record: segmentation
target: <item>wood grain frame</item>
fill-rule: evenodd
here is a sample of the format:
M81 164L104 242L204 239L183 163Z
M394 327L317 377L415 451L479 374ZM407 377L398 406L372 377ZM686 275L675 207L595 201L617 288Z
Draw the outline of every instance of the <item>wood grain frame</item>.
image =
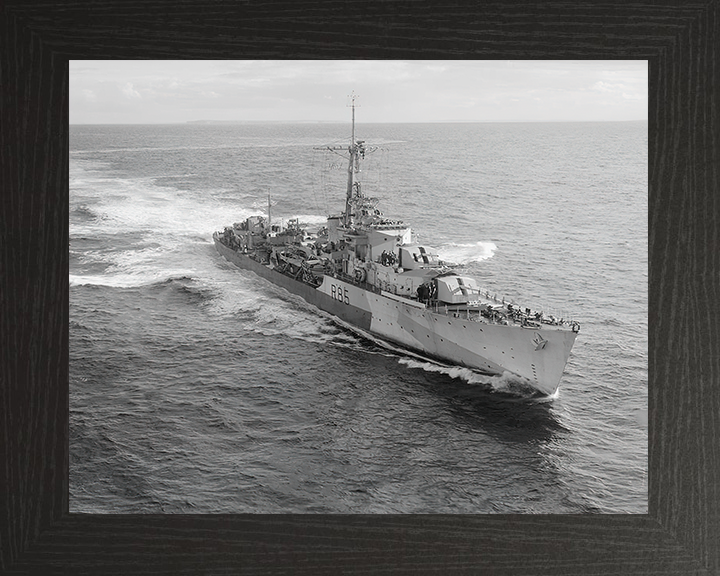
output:
M0 571L10 574L432 574L720 574L720 346L718 312L720 269L718 174L720 167L720 24L717 1L503 2L331 2L108 0L57 3L7 1L0 6L0 203L0 344ZM163 58L562 59L644 59L649 64L649 290L650 306L649 363L649 515L377 516L271 515L184 516L78 515L68 511L68 59L159 59Z

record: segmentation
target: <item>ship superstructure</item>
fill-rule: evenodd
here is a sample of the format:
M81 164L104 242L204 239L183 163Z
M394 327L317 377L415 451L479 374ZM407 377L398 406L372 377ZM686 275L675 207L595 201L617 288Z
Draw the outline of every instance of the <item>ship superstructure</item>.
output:
M355 137L355 98L352 94L352 138L347 147L325 147L332 152L345 154L348 160L345 208L341 214L328 216L326 228L311 234L296 220L290 220L287 225L273 223L270 216L271 203L268 197L268 216L254 216L214 234L214 241L219 253L239 267L251 270L338 318L348 325L428 357L490 374L511 373L543 395L551 395L556 391L579 329L579 324L498 300L460 269L442 262L436 254L415 242L412 229L401 221L385 217L378 208L378 199L365 196L358 178L361 162L373 149Z

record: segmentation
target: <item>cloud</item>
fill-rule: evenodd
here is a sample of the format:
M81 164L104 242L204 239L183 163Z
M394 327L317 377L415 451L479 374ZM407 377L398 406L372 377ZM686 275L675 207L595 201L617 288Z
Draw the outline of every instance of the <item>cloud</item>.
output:
M446 71L448 70L448 66L436 64L431 64L425 67L430 72L437 72L441 73Z
M132 83L128 82L122 90L126 97L130 99L140 99L142 98L139 92L135 90Z
M622 95L622 97L628 100L641 100L645 97L637 92L629 92L633 88L625 84L611 84L602 80L593 84L593 90L610 94Z
M627 87L622 84L614 84L608 83L601 81L597 81L592 87L593 89L601 92L614 93L618 93Z
M141 123L174 122L198 119L295 121L302 120L345 121L347 97L353 90L359 97L360 115L365 122L405 122L514 120L518 121L638 119L647 117L647 63L618 61L399 61L393 60L193 61L73 61L70 65L70 106L74 122L126 122Z

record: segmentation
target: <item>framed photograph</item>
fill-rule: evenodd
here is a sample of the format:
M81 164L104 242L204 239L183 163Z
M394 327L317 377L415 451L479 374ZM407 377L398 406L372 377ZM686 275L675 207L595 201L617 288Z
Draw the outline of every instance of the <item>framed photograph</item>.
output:
M178 6L150 3L137 12L112 3L55 8L6 3L2 10L2 180L6 193L2 213L2 370L3 490L0 495L0 567L12 573L291 573L706 574L720 569L716 476L717 342L712 298L717 282L717 209L716 75L718 17L716 4L588 6L405 6L229 5ZM241 139L214 113L222 91L205 89L206 115L182 119L160 105L135 122L130 112L145 88L115 68L126 99L97 116L104 62L136 64L189 84L210 59L216 71L262 83L249 64L260 60L277 76L372 64L371 75L394 74L397 96L411 97L401 79L423 66L446 90L438 92L432 131L419 127L410 102L384 117L353 94L330 117L306 115L353 128L352 141L336 155L328 126L296 124L288 146L286 124L259 125L256 120L301 121L264 93L252 105L257 116L228 118L247 127ZM416 315L495 330L516 328L532 341L526 357L552 349L556 332L583 339L582 322L518 301L525 294L558 299L563 292L599 319L580 350L561 359L571 400L532 361L498 359L502 353L448 352L451 328L420 335L435 344L413 348ZM229 407L214 371L195 365L193 381L213 393L193 408L197 417L172 420L172 411L195 400L127 382L122 398L109 386L91 401L81 394L83 377L116 384L145 361L181 355L190 366L203 344L246 374L257 359L243 359L243 350L263 348L274 378L249 381L239 402ZM431 192L457 172L456 188L471 190L480 177L494 191L493 170L507 170L508 164L476 170L458 154L484 138L483 156L514 149L517 172L538 195L559 194L534 212L526 196L504 196L479 208ZM270 189L239 164L262 165L262 147L302 180L297 142L332 153L350 169L314 155L324 184L290 183L311 191L315 212ZM502 107L509 124L498 127L489 116L454 117L443 102L464 106L511 94L516 76L525 77L527 98L555 98L550 116L516 116L519 105ZM328 313L350 324L340 328L246 270L253 261L278 274L282 287L310 303L327 281ZM402 370L397 408L369 424L366 417L393 400L372 397L369 384ZM395 142L410 142L395 157L422 176L421 184L404 188L381 153ZM592 90L592 115L567 98L571 80L596 69L610 74L584 81ZM296 382L294 406L313 404L313 416L293 408L294 423L279 414L290 404L268 404L273 382L282 389ZM409 308L402 316L362 317L361 292ZM583 158L582 138L608 151L571 171L560 160L570 147ZM479 62L488 82L506 83L499 97L480 84L456 84ZM335 233L325 185L339 176L348 183L339 200ZM534 221L556 223L574 248L529 231ZM498 294L496 280L513 267L535 287L527 292L513 279L506 293ZM479 381L453 366L482 358L491 379ZM521 272L523 255L539 270L549 249L561 263L535 276ZM382 178L397 192L383 212L371 196ZM487 237L470 230L482 215L503 215ZM315 412L338 432L329 443L317 437ZM203 233L231 205L239 206L238 217ZM184 122L183 127L150 133L137 124ZM183 384L182 365L175 360L163 381ZM204 326L189 341L179 337L182 321ZM576 208L562 198L562 189L586 191ZM143 450L107 449L118 434ZM422 242L391 218L409 215ZM326 411L304 397L302 385L325 398ZM406 440L382 456L392 428ZM228 443L214 466L209 438ZM483 469L467 464L491 453L497 465ZM354 391L332 387L351 369ZM203 189L214 210L200 210L195 194ZM540 134L522 122L559 122ZM377 160L379 179L355 172ZM207 263L199 283L187 258ZM377 333L404 349L375 348ZM522 239L497 247L505 227ZM249 193L227 188L230 176L243 180ZM607 256L609 268L595 267L592 249ZM556 409L526 400L550 394ZM150 427L127 426L142 411ZM613 375L626 369L638 374L631 383ZM531 84L537 69L547 78L543 88ZM444 392L412 393L441 382ZM631 386L646 390L648 403L639 402ZM264 426L249 413L265 406ZM308 457L310 444L323 446L320 456ZM405 422L402 406L413 408L414 420ZM233 152L224 161L206 149ZM398 328L377 328L381 321L403 323ZM370 231L364 244L356 239L363 226ZM71 74L78 87L69 106ZM317 376L335 366L340 377ZM273 446L272 469L262 454ZM188 467L190 452L205 457ZM647 117L632 116L644 102ZM222 491L229 480L244 488ZM562 287L573 278L583 289ZM630 277L638 295L624 289ZM201 426L215 430L202 440ZM363 127L361 114L376 119Z

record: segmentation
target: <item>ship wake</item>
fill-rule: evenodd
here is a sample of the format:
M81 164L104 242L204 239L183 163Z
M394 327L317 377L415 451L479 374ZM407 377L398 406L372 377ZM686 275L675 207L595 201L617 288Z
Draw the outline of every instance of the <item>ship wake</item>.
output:
M427 372L443 374L453 379L461 380L471 385L481 387L488 391L512 396L522 400L545 401L551 401L554 397L544 396L539 396L537 391L528 380L508 372L498 375L485 374L465 367L442 364L428 359L399 358L399 363L414 369L421 369Z
M492 258L497 248L493 242L479 242L467 244L459 244L451 242L441 246L437 250L442 261L456 263L462 266Z

